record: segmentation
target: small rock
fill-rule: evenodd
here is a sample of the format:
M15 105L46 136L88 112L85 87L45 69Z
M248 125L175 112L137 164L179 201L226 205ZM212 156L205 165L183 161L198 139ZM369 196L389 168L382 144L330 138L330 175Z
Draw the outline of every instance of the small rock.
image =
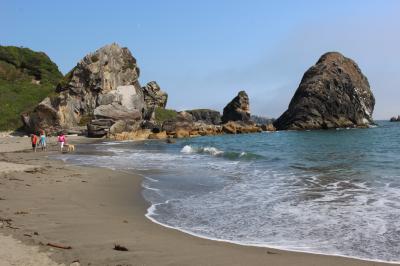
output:
M129 250L125 247L121 245L117 244L114 245L114 250L121 251L127 251Z

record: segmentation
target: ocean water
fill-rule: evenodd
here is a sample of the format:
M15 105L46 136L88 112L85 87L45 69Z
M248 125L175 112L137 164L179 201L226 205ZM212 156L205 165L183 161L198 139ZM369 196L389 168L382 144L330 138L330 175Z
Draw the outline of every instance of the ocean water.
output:
M80 145L76 153L60 156L67 162L84 165L93 165L135 172L144 175L143 195L151 204L146 217L158 223L202 237L250 245L265 246L292 250L354 257L371 260L400 261L400 123L380 122L377 128L310 131L297 132L293 131L181 139L172 145L161 141L127 142L106 142L93 145Z

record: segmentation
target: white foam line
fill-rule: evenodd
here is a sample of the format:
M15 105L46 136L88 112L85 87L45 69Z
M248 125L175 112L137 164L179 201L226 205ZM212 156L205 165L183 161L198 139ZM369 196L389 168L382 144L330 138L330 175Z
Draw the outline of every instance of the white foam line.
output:
M262 244L241 242L237 241L228 240L209 237L191 232L182 228L176 227L161 223L150 215L155 214L156 206L170 202L168 199L165 203L161 203L153 204L148 208L145 217L151 221L159 225L164 227L182 232L190 235L204 239L220 242L224 242L243 246L258 247L267 248L285 251L296 252L310 254L329 256L333 256L353 259L357 259L363 261L384 263L391 264L400 264L400 261L389 261L369 259L354 256L350 256L333 253L331 254L319 252L315 252L309 251L299 250L282 246L277 246Z
M160 189L148 187L148 186L142 184L142 187L146 189L156 191L160 191Z
M145 176L143 177L152 182L159 182L159 180L154 179L147 176ZM143 169L146 170L148 169Z

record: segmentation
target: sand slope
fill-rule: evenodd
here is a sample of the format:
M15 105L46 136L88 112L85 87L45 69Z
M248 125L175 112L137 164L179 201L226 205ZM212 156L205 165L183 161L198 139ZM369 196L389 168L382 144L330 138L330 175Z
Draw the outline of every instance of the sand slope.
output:
M30 246L26 245L15 239L10 236L0 235L0 266L55 266L60 266L65 264L59 264L55 262L49 258L48 254L41 252L39 252L39 248L36 246Z

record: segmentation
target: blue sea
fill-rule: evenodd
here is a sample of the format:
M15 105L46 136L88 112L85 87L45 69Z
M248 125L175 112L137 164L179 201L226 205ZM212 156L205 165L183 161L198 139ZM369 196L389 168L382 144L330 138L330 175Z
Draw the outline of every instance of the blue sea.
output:
M248 245L263 246L299 251L355 257L369 260L400 261L400 123L379 122L377 127L366 129L348 129L309 131L285 131L270 133L213 136L178 140L173 145L162 141L124 142L107 142L80 146L75 154L61 155L66 162L83 165L92 165L134 172L143 175L143 196L151 203L146 216L154 222L202 237Z

